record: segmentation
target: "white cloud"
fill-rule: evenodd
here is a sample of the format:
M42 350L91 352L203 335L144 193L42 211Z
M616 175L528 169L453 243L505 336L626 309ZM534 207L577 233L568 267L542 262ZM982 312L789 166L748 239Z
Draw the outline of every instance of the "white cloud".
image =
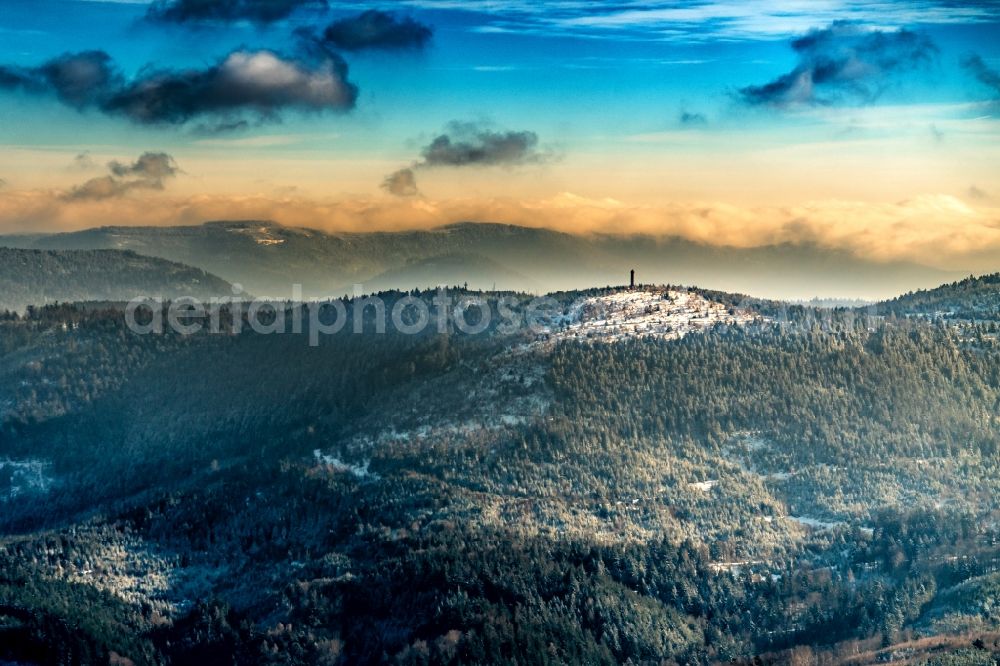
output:
M630 34L667 40L698 41L721 38L734 39L782 39L837 20L853 20L885 28L914 24L945 24L987 21L1000 19L1000 5L993 6L980 2L955 3L938 0L719 0L691 3L662 0L633 0L625 2L609 0L555 0L544 2L529 0L408 0L405 4L426 9L468 10L491 15L493 20L477 28L480 32L559 33L569 32L584 36L621 38Z

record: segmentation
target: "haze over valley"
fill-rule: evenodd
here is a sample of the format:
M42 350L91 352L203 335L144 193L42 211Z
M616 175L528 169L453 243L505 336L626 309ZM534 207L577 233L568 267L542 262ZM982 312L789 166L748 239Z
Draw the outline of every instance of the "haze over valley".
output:
M483 223L463 223L422 231L331 234L313 229L291 228L264 221L237 221L178 227L106 227L56 234L0 236L0 244L15 247L52 250L120 249L179 262L214 273L258 296L291 298L293 284L301 284L306 297L331 297L354 293L354 284L361 284L365 293L394 289L431 288L440 285L467 285L473 289L508 290L536 293L620 284L634 268L643 282L684 284L791 300L819 297L878 299L933 286L964 275L960 272L938 270L906 261L881 262L859 259L849 253L806 246L782 245L748 248L708 245L675 238L609 235L576 235L542 229Z

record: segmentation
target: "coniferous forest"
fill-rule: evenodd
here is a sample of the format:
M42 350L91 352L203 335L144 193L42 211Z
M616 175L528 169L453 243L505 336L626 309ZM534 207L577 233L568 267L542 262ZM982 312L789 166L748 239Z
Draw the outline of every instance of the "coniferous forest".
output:
M0 666L1000 666L1000 0L0 0Z
M561 664L866 663L992 664L1000 653L1000 348L995 317L934 316L935 300L919 294L875 310L820 310L699 291L722 312L751 311L744 325L714 324L683 336L569 337L558 315L544 333L374 332L366 321L309 345L308 332L138 335L127 328L119 305L52 305L4 315L0 324L0 660L20 664ZM554 295L566 307L579 298L615 298L617 289ZM654 301L680 298L667 289L651 292ZM381 294L390 305L405 293Z

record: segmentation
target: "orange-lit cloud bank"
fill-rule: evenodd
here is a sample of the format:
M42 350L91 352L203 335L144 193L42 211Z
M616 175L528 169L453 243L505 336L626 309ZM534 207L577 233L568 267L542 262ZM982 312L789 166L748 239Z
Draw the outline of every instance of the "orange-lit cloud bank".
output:
M740 206L710 201L635 205L612 199L589 199L569 193L528 200L508 198L431 200L383 196L329 199L295 196L239 196L199 195L187 197L140 194L100 200L73 200L60 191L31 190L0 193L0 227L12 231L56 231L107 225L151 225L194 224L216 219L268 219L287 225L335 231L364 231L424 228L460 221L501 222L578 233L650 234L656 236L675 236L703 243L744 247L791 243L845 250L862 257L883 261L910 260L936 267L963 270L988 270L1000 260L1000 209L987 200L970 201L978 195L968 194L962 198L948 194L925 195L892 203L842 200L820 200L787 206Z

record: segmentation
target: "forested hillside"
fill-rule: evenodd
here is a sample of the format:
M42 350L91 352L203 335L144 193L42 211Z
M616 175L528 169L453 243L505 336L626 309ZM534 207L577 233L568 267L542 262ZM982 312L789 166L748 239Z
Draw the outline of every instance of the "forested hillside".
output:
M56 302L93 301L126 301L135 297L156 296L167 298L190 296L206 299L213 296L232 297L231 284L202 270L165 260L142 256L130 251L104 250L72 251L49 251L0 248L0 310L22 311L29 305L38 306Z
M341 332L309 346L309 333L134 336L116 312L49 307L0 322L0 527L0 660L31 663L242 664L527 664L877 663L903 652L925 663L981 664L1000 654L996 575L1000 567L1000 345L988 325L947 326L915 319L793 309L778 318L772 304L701 291L681 303L674 290L651 290L649 300L664 299L667 323L653 335L566 337L575 322L564 313L542 332L403 335ZM569 314L580 297L616 298L617 291L557 295ZM681 326L682 313L699 320L718 310L716 323ZM389 307L404 294L385 293Z
M932 289L911 292L882 304L888 311L903 314L917 314L923 316L952 319L983 320L1000 321L1000 272L979 277L971 276L966 279Z

